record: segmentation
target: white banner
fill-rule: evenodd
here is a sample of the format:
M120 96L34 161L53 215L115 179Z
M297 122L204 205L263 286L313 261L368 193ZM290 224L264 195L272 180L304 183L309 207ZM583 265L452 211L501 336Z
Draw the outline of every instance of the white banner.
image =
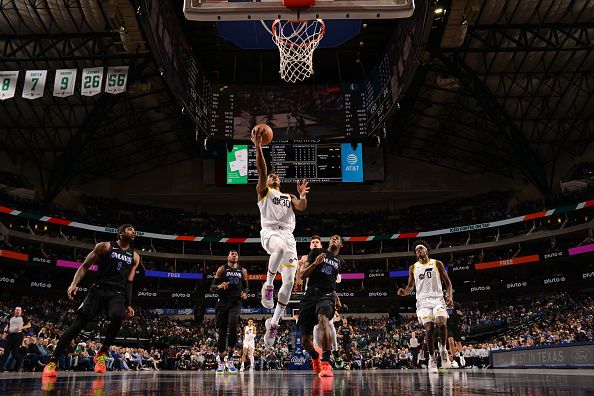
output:
M0 71L0 100L8 99L14 97L17 82L19 74L19 71Z
M34 99L42 97L44 93L45 81L46 83L47 70L26 70L25 80L22 93L22 97L28 99Z
M128 66L123 66L119 67L109 67L107 73L107 77L105 89L105 93L117 94L122 93L126 91L127 78L128 72Z
M53 96L61 97L65 97L73 95L74 91L77 73L77 69L56 69L55 79L54 83Z
M81 96L93 96L100 93L102 84L103 74L103 67L98 67L94 68L84 68L82 73L81 92Z

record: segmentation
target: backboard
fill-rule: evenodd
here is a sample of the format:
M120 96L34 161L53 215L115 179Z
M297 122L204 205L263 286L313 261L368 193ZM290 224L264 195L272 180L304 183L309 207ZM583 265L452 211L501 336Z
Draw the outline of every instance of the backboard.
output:
M187 20L205 21L257 20L294 19L390 19L407 18L413 15L415 0L310 0L312 6L301 8L290 8L284 5L282 0L240 1L214 0L184 0L184 14ZM285 0L285 4L291 4L291 0Z

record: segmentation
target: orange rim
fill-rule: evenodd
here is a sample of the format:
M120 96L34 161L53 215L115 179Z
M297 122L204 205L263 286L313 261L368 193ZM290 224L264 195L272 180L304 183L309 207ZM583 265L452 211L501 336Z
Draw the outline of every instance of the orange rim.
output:
M326 30L324 21L321 19L316 19L317 22L321 23L322 29L318 35L318 37L312 40L301 43L293 43L286 41L288 40L283 39L276 35L276 26L282 21L278 19L273 22L271 28L272 34L275 39L279 41L282 45L287 46L298 46L296 47L304 46L308 46L321 40L325 34L325 30ZM313 20L305 20L297 19L295 20L287 20L284 22L293 23L307 23Z

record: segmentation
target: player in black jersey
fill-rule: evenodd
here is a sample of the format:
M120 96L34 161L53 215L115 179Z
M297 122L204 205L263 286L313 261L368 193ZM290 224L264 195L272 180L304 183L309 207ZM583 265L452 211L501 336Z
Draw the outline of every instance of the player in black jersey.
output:
M248 283L248 275L247 270L238 265L239 258L238 251L230 250L227 260L227 264L219 267L216 273L210 291L219 293L219 298L216 307L216 326L218 330L218 367L216 371L217 374L223 374L226 368L231 373L236 373L237 369L234 364L233 359L234 350L238 340L238 327L240 316L242 301L246 299L249 290Z
M338 336L341 340L343 350L347 353L351 352L350 351L351 345L351 341L354 334L353 327L349 324L347 319L343 317L342 323L337 332Z
M462 317L462 313L458 305L455 302L452 307L448 307L447 310L448 315L447 330L449 349L453 368L463 367L465 364L464 358L462 354L462 349L460 325L460 318ZM460 364L459 365L456 359L459 355Z
M118 240L113 242L99 242L87 256L82 264L75 273L73 280L66 293L72 301L77 292L77 286L94 263L98 264L98 271L96 279L83 302L78 309L76 317L69 329L60 338L52 357L44 369L43 377L56 377L56 364L63 354L68 345L95 316L103 311L107 311L107 315L110 321L100 350L94 358L95 365L94 370L98 373L106 373L105 359L110 347L121 327L125 315L131 317L135 314L131 305L132 291L132 282L141 258L130 246L136 236L135 228L129 224L123 224L117 230Z
M330 240L328 250L318 249L312 249L301 273L301 277L308 280L308 286L304 296L300 303L299 324L303 339L303 346L310 354L314 371L322 377L329 377L333 376L330 360L334 334L332 330L330 321L334 315L337 296L335 290L337 277L344 262L338 255L343 242L339 235L333 235ZM322 352L321 361L319 352L315 350L313 343L313 327L318 324Z

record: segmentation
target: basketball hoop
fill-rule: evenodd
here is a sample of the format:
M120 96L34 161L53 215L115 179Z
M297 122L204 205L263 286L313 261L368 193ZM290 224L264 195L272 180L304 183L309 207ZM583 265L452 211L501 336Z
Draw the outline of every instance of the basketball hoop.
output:
M313 66L313 52L318 46L325 33L325 25L323 19L303 20L282 20L276 19L272 25L271 30L273 40L279 49L280 57L280 67L279 71L282 79L288 82L294 83L298 81L302 81L309 77L314 73Z

